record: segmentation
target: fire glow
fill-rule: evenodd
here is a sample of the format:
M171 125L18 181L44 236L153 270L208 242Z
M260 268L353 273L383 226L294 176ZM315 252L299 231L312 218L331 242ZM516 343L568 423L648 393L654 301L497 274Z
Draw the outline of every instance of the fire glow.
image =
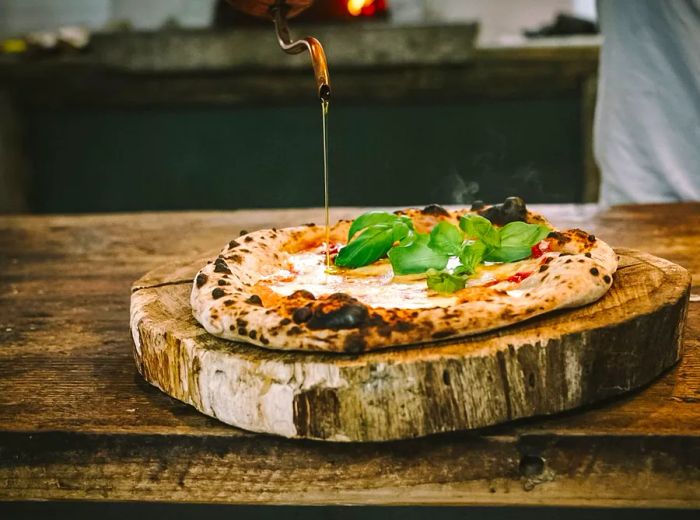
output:
M375 13L376 7L374 4L376 0L347 0L347 9L349 13L353 16L361 16L359 15L371 16Z

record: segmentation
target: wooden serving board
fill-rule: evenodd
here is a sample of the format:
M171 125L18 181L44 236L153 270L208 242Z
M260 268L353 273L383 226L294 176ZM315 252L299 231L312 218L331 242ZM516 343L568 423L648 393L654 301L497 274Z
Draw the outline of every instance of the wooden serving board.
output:
M221 421L247 430L291 437L339 441L379 441L418 437L434 433L478 428L524 417L552 414L588 404L643 386L679 360L691 278L685 269L666 260L633 250L618 249L620 264L610 291L601 300L586 307L553 313L495 332L462 339L368 353L356 356L325 353L279 352L222 340L209 335L192 317L189 302L192 279L202 265L217 254L164 266L145 275L132 286L131 324L137 368L146 380L166 393Z

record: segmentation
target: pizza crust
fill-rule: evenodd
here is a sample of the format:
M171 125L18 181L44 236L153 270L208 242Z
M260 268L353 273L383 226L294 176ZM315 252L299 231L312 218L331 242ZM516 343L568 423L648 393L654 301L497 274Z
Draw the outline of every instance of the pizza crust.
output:
M300 289L286 297L269 289L261 282L287 266L290 255L320 246L325 240L325 227L308 225L294 228L260 230L232 240L217 257L202 268L195 278L191 295L192 314L209 333L222 338L250 343L271 349L323 351L356 354L366 351L472 335L500 328L559 309L582 306L597 300L610 288L618 257L607 244L580 230L553 232L548 239L553 250L540 258L514 263L533 273L519 283L504 281L491 286L470 287L453 294L454 304L420 308L382 307L368 305L347 293L314 294ZM435 205L422 210L412 209L400 212L411 217L418 231L427 232L440 220L456 223L469 210L447 211ZM331 228L331 243L345 243L350 221L340 221ZM528 211L526 222L551 225L540 215Z

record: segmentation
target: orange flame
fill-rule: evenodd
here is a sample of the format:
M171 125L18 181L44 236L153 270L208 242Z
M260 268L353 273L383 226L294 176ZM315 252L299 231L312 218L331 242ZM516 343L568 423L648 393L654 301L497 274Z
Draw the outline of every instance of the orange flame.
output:
M375 0L347 0L347 8L349 13L353 16L357 16L362 15L363 9L370 8Z

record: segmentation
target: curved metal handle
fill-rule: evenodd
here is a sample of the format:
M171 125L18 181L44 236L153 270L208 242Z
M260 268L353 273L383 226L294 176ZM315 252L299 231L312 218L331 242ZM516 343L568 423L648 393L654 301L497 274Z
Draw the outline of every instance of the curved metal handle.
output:
M308 37L293 41L290 36L285 15L286 6L283 1L276 4L269 9L271 13L275 27L278 42L281 48L289 54L298 54L307 50L309 51L316 80L318 91L319 99L323 101L329 101L331 89L326 57L322 45L316 38Z

